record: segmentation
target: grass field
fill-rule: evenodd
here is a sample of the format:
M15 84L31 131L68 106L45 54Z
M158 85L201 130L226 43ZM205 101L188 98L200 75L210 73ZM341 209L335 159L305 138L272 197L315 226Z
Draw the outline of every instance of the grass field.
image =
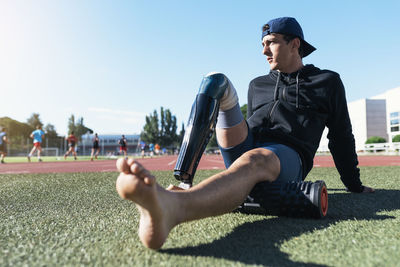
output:
M302 219L234 213L183 224L173 229L162 250L154 251L144 248L137 237L138 213L132 204L119 198L115 190L116 173L96 173L0 175L0 266L63 266L67 265L136 266L317 266L400 266L400 188L399 179L400 167L361 167L363 182L378 189L375 194L352 194L345 191L334 168L314 168L307 180L325 180L329 190L329 206L328 217L322 220ZM154 172L163 186L176 182L170 172ZM218 171L204 171L198 170L195 183Z

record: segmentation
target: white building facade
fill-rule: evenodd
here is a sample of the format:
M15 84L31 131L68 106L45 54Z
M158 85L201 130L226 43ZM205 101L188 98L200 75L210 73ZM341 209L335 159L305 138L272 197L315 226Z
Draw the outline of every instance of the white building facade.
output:
M348 102L348 108L356 144L356 150L360 151L364 150L366 140L373 136L377 136L385 138L388 143L392 143L393 137L400 134L400 87L386 91L386 92L382 94L367 99L362 99L350 102ZM328 147L327 130L326 128L322 137L318 151L323 152L329 151Z

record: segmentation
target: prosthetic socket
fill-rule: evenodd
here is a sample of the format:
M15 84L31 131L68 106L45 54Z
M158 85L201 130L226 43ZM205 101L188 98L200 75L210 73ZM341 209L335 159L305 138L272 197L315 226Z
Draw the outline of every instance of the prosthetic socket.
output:
M217 73L204 77L201 83L200 88L193 105L191 111L183 140L181 146L180 151L174 171L174 177L182 182L180 186L186 188L191 187L194 175L202 155L214 131L219 108L220 100L224 94L229 85L229 82L225 75Z

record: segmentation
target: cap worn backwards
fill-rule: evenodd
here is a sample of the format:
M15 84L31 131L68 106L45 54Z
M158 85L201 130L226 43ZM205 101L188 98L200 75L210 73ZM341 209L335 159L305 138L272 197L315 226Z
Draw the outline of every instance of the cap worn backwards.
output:
M273 19L263 26L262 33L262 39L267 35L274 33L285 34L292 35L298 37L302 41L303 45L303 57L305 57L311 53L316 50L316 48L304 40L304 37L302 29L300 25L295 18L289 17L283 17L279 18Z

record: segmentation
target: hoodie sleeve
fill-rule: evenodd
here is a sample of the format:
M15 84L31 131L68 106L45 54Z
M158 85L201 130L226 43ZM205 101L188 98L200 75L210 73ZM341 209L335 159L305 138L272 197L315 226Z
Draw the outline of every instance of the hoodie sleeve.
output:
M327 122L327 126L329 130L328 135L329 143L328 145L334 160L337 169L340 175L340 179L350 192L363 192L363 187L360 178L360 172L358 166L358 160L355 147L355 140L352 131L351 121L350 121L344 87L338 74L336 74L331 85L331 114Z

